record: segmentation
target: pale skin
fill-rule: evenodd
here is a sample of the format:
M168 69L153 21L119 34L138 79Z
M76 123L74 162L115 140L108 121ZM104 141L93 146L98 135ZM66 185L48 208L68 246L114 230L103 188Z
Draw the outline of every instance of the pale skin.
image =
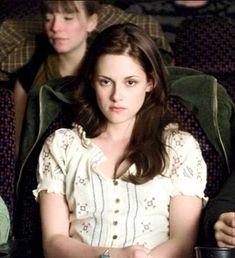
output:
M188 7L195 7L195 8L204 6L205 5L208 3L208 0L175 0L175 2L176 4Z
M234 248L235 246L235 212L228 212L220 215L217 221L214 226L215 233L215 237L217 242L217 245L220 247L227 247Z
M109 178L113 178L114 170L115 166L122 156L123 152L129 141L136 115L136 114L143 104L146 93L152 90L153 86L138 62L132 58L126 55L102 55L98 61L96 69L95 86L97 102L99 107L107 119L107 129L101 135L91 140L100 147L107 157L99 166L99 170ZM187 196L176 196L170 199L169 236L169 240L151 249L141 246L136 245L123 248L110 248L110 254L112 258L155 258L159 257L170 258L188 258L191 254L196 240L198 224L202 206L202 202L199 198ZM83 243L78 239L72 239L69 235L69 211L65 196L58 194L42 191L39 195L43 237L43 244L46 258L60 258L64 257L69 258L97 258L108 248L102 247L92 247ZM125 171L128 164L123 162L117 171L117 175L121 175Z
M84 7L82 1L76 1L76 5L79 12L77 13L64 13L60 7L58 12L54 13L46 14L44 25L45 32L47 36L49 41L55 50L58 55L58 66L59 72L62 77L70 75L76 75L81 61L85 53L87 46L87 41L88 33L92 32L95 28L97 24L98 20L97 13L90 16L86 15ZM15 85L14 92L14 96L16 116L16 151L18 155L23 120L28 96L18 79Z

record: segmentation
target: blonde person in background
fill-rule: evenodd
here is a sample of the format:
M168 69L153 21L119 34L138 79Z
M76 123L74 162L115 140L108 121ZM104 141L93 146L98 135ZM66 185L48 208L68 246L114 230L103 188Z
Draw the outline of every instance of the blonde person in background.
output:
M79 67L87 48L87 42L88 34L92 32L96 27L98 21L98 17L97 13L99 8L99 1L83 1L57 0L53 1L47 0L42 0L42 4L41 8L43 19L44 29L51 48L46 54L44 49L36 55L32 62L31 62L18 72L18 79L15 86L14 95L16 110L16 136L17 154L19 149L23 121L27 104L28 95L32 87L38 87L48 80L77 74Z
M39 158L38 185L34 194L40 206L44 252L46 258L95 258L99 257L124 258L187 258L192 255L196 239L206 183L206 167L198 144L192 135L179 129L167 109L168 90L164 67L157 46L144 31L132 24L112 25L97 36L89 48L78 75L74 125L72 129L60 128L49 136L44 144Z

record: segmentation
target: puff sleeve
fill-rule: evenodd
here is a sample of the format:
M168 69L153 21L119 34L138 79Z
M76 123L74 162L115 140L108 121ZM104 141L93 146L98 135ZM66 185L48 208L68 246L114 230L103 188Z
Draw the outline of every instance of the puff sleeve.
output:
M168 136L167 141L167 145L168 153L170 161L169 164L169 168L167 174L171 178L173 186L171 196L181 195L185 195L196 196L204 199L204 191L206 186L207 178L207 169L206 164L204 160L198 143L194 137L188 133L180 131L174 131Z
M44 190L55 193L65 194L65 184L67 160L67 153L69 148L71 144L74 139L74 133L69 129L60 129L48 137L44 144L39 157L39 161L37 175L38 187L32 192L37 200L40 191Z

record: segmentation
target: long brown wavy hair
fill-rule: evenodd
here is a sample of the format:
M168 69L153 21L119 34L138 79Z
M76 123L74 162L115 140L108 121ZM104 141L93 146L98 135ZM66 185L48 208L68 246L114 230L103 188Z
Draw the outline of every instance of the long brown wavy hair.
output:
M167 110L168 87L166 81L166 70L157 47L153 40L140 28L132 24L118 24L109 27L100 33L95 39L89 48L85 58L79 70L78 81L76 82L77 88L75 112L76 112L76 122L84 128L88 138L94 138L101 134L106 128L107 120L100 110L97 104L94 87L94 78L96 73L97 63L100 57L105 54L120 55L124 54L129 56L138 61L145 72L148 80L152 80L154 86L152 91L146 93L145 100L137 115L130 141L126 149L122 159L118 165L125 160L136 165L137 171L136 175L129 175L125 177L125 180L138 184L145 183L162 172L165 167L167 158L163 136L164 128L170 121Z

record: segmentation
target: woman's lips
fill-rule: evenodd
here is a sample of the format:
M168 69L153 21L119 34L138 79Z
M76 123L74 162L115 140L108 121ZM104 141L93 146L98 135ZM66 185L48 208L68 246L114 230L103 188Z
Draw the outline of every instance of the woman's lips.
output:
M123 107L116 106L112 106L111 108L110 106L110 110L114 112L120 112L126 109Z
M52 38L52 41L55 42L62 42L66 41L66 38Z

